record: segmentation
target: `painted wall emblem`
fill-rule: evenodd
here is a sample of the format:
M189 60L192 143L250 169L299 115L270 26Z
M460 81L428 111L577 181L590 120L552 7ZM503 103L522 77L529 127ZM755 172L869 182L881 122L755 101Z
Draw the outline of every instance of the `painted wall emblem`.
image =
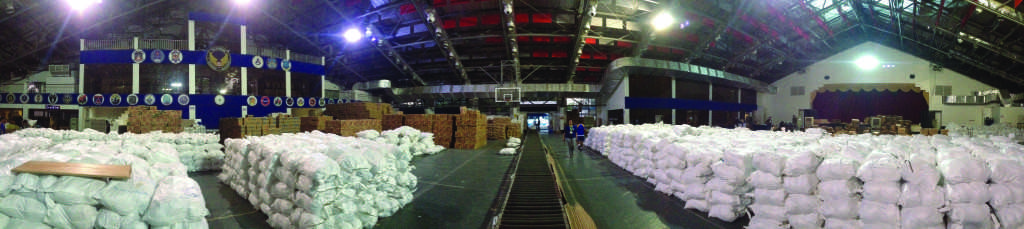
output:
M173 104L174 99L172 95L168 94L163 94L165 95L162 95L160 100L162 105L167 106Z
M35 103L43 103L43 95L41 94L35 94L33 97L34 104Z
M178 104L182 106L186 106L188 105L190 101L190 97L186 94L182 94L178 96Z
M260 103L263 107L267 107L268 106L271 104L271 100L270 97L266 96L262 96L260 99Z
M205 59L209 67L214 70L220 72L226 71L230 67L231 63L231 58L230 51L223 47L215 47L207 51Z
M257 97L253 96L249 96L247 99L247 104L250 106L256 106L258 104L258 100Z
M262 68L264 64L264 59L260 56L254 56L252 59L252 64L254 67L255 68Z
M183 54L180 50L174 49L169 52L168 60L172 63L174 64L178 64L182 62L183 60Z
M49 94L47 99L49 104L57 104L59 100L58 95L56 94Z
M65 104L71 104L72 102L72 96L69 94L64 94L62 98L62 102Z
M162 63L165 59L166 56L165 55L163 51L159 49L154 49L150 54L151 57L150 58L153 63L158 63L156 64Z
M146 52L140 49L135 49L132 53L132 61L137 64L144 62L146 58Z
M139 100L138 95L134 94L131 94L126 97L126 101L128 104L129 105L133 106L138 104Z
M110 103L113 105L118 105L121 103L122 99L122 97L118 94L112 94L110 98Z
M103 104L105 100L105 97L101 94L95 94L92 99L93 103L93 104L98 106Z
M84 94L80 94L77 98L77 100L78 104L83 105L85 105L88 101L88 95Z
M222 95L216 95L214 99L214 103L219 106L224 104L225 100L224 96Z
M268 69L276 69L278 65L278 60L275 58L272 57L267 60L267 65Z
M286 59L281 62L281 66L282 70L286 71L290 71L291 67L292 69L292 65L291 61Z
M283 99L280 97L275 97L273 101L273 102L276 107L280 107L283 103Z
M286 98L285 102L288 107L289 105L289 107L294 105L294 101L295 102L293 98L289 97L287 98Z
M300 97L296 100L298 106L301 107L305 105L305 101L304 98Z
M144 96L144 101L146 105L153 105L156 101L155 96L152 94L148 94Z

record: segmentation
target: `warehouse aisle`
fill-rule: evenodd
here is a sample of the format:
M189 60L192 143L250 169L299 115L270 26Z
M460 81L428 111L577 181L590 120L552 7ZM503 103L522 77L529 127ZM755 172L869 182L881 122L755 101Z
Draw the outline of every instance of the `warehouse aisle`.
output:
M484 219L494 198L502 177L513 157L496 155L506 141L490 141L486 147L475 150L448 149L436 155L413 158L413 164L417 167L412 171L419 179L413 201L399 210L393 216L381 218L375 228L477 228L484 224ZM227 185L220 182L216 177L219 172L211 172L189 173L190 177L199 183L211 215L207 217L210 228L222 228L226 229L241 228L249 229L270 228L266 221L268 217L256 209Z
M556 134L542 135L542 139L556 158L566 177L564 181L570 184L576 198L593 219L598 228L742 228L749 220L745 217L731 223L708 218L706 213L684 209L684 202L676 198L655 192L652 185L620 168L595 152L582 153L577 150L573 158L568 158L568 150L560 135Z

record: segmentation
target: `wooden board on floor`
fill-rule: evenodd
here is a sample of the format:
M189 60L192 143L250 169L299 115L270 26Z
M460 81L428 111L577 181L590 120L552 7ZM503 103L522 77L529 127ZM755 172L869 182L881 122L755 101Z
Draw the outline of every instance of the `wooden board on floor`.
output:
M128 165L113 165L95 164L73 163L58 162L38 161L29 161L11 170L13 172L46 175L75 176L98 178L127 179L131 174L131 167Z

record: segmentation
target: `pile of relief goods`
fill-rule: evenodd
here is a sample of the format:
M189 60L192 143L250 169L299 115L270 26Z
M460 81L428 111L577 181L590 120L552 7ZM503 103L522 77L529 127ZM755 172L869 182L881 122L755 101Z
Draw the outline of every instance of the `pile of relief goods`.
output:
M820 129L797 133L721 129L717 128L648 124L644 125L619 125L593 128L584 145L605 154L613 163L653 184L656 191L672 195L686 202L686 208L708 211L710 216L731 222L747 207L754 213L747 228L1024 228L1024 147L1008 137L996 136L970 138L963 136L823 135Z
M142 138L128 140L109 135L104 136L94 135L96 141L87 138L52 140L41 137L26 137L15 134L0 135L0 228L207 228L205 217L209 214L198 184L187 176L185 167L179 160L174 145ZM10 173L12 168L32 160L75 163L131 165L131 177L125 180L109 180L70 176L37 175L26 173Z
M269 217L268 223L275 228L368 228L373 226L380 217L388 217L413 199L413 193L418 180L411 172L412 152L382 142L352 137L346 137L314 131L297 134L286 134L226 140L226 159L219 178Z
M507 140L506 147L499 151L499 154L504 155L513 155L517 153L517 150L521 144L521 139L513 137L511 137Z
M414 156L427 155L432 155L443 151L444 147L439 145L435 145L433 133L426 132L422 132L414 128L407 126L403 126L398 128L381 132L374 130L364 130L356 134L359 138L376 141L382 143L394 145L404 153L409 153Z
M224 156L222 149L223 147L219 142L219 136L214 134L196 133L172 133L152 132L144 134L120 134L113 133L107 134L88 129L80 131L57 130L38 128L31 128L14 133L23 137L40 137L52 140L55 143L62 143L74 140L83 139L94 141L139 141L168 143L177 151L180 162L186 166L188 172L219 170Z

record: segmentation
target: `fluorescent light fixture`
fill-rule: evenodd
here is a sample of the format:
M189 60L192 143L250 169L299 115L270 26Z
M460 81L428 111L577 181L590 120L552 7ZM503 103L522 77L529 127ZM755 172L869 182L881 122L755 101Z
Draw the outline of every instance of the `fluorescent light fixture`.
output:
M182 87L182 83L178 82L175 82L170 84L172 88L173 87L178 88Z
M864 70L870 70L876 68L880 63L878 59L876 57L868 55L869 56L863 56L855 60L855 64L860 68Z
M227 92L227 90L226 89L222 89L218 92L221 94L226 94Z
M95 5L101 3L101 0L65 0L70 6L73 10L78 11L83 11L93 5Z
M344 39L348 42L355 42L361 39L362 39L363 36L359 29L351 28L347 30L343 33L343 35Z
M652 18L650 22L654 29L657 30L663 30L667 28L673 24L675 20L674 17L667 12L661 12L653 18Z

